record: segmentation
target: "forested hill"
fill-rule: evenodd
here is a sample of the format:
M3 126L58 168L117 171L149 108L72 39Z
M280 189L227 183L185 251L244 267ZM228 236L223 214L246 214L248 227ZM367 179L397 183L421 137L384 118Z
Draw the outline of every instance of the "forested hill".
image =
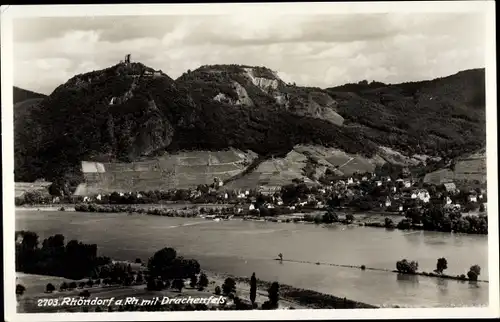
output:
M28 100L33 99L39 99L44 98L47 96L46 95L27 90L14 86L13 91L13 100L14 104Z
M474 69L460 72L454 75L429 81L413 82L390 85L377 82L369 83L365 81L355 84L348 84L341 86L327 89L328 93L338 102L338 113L344 117L346 126L356 126L363 135L370 138L378 144L392 147L397 150L411 154L415 153L441 156L449 158L453 158L463 154L475 151L485 146L486 134L485 103L485 69Z
M15 173L17 181L30 181L42 177L52 181L69 173L78 173L80 160L131 161L175 150L218 150L230 147L243 150L251 150L262 155L284 155L298 144L314 144L338 148L346 152L373 156L381 146L393 148L406 154L423 153L451 157L485 145L484 70L465 71L449 77L431 81L393 85L361 83L326 89L297 86L283 82L276 73L267 68L235 65L203 66L196 70L187 72L176 80L161 72L139 63L125 64L121 63L106 69L74 76L33 108L27 125L15 128L16 136Z

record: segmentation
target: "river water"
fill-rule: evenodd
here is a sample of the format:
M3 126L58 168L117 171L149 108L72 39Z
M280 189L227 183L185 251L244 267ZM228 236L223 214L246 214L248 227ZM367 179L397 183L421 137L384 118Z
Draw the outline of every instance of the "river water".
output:
M198 259L203 269L249 277L254 271L259 279L279 282L381 306L428 307L476 306L488 304L488 283L473 283L420 276L402 276L394 273L344 268L321 265L274 261L278 253L282 253L284 259L350 265L363 265L376 268L395 269L395 262L404 258L419 261L419 271L430 272L435 269L437 258L445 257L449 263L446 273L456 275L466 273L471 265L477 264L482 267L480 279L488 280L488 253L487 236L454 234L422 231L410 232L396 230L390 231L381 228L339 226L327 228L310 224L256 222L235 220L218 222L195 218L176 218L142 215L111 214L49 211L28 211L16 210L16 230L29 230L37 232L41 239L60 232L67 240L76 239L84 242L97 244L99 253L119 260L133 260L138 257L145 261L156 251L164 247L173 247L184 257Z

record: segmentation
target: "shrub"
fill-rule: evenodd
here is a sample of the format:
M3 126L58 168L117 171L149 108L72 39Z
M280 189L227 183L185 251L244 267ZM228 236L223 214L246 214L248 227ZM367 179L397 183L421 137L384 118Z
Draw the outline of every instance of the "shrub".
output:
M63 282L60 286L60 291L62 291L67 290L69 286L68 285L66 282Z
M216 286L214 292L215 290L215 293L216 295L220 295L221 293L221 288L218 286Z
M16 295L23 295L26 290L25 286L24 286L21 284L17 284L16 287Z
M230 278L226 278L223 285L222 286L222 290L224 295L228 295L236 292L236 283L234 279L229 277Z
M418 269L418 262L413 261L409 262L405 259L402 260L397 262L396 267L398 272L402 273L406 273L415 274Z
M54 285L52 283L48 283L46 286L46 292L48 293L52 293L55 289Z
M184 280L180 279L175 279L172 283L172 288L176 289L180 292L182 292L182 290L184 287Z
M481 269L479 265L472 265L468 273L467 272L468 279L472 281L477 281L478 279L479 274L480 276L480 271Z
M200 290L202 290L206 287L208 286L208 282L209 282L207 277L206 274L202 273L199 278L198 282L198 286Z
M364 270L366 269L366 266L365 265L361 265L361 269Z

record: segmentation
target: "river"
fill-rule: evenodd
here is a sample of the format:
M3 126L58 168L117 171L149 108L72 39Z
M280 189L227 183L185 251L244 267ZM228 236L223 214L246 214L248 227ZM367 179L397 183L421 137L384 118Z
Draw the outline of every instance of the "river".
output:
M16 230L30 230L38 233L41 241L52 234L61 233L69 240L76 239L89 243L96 243L100 254L122 260L133 260L138 257L145 261L156 251L164 247L174 247L183 257L196 258L204 269L241 276L250 276L254 271L259 279L279 282L381 306L428 307L478 306L488 304L488 283L473 283L420 276L402 276L394 273L288 262L281 263L273 260L281 252L285 259L351 265L363 265L376 268L395 269L395 262L404 258L419 261L419 271L430 272L435 269L437 258L445 257L448 262L447 274L466 274L470 266L476 264L481 266L481 279L488 279L488 251L487 236L418 231L412 232L365 227L353 227L339 226L327 228L310 224L259 222L234 220L218 222L195 218L176 218L142 215L112 214L48 211L30 211L16 210Z

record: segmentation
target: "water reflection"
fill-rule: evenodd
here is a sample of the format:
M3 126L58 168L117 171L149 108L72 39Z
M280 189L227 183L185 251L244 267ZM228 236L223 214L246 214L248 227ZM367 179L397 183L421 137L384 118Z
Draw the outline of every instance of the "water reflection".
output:
M418 275L404 274L398 273L397 276L397 281L402 284L415 285L417 285L419 281L418 279L419 277Z
M447 295L449 291L448 285L449 281L448 279L440 278L435 278L437 287L438 290L441 295Z

